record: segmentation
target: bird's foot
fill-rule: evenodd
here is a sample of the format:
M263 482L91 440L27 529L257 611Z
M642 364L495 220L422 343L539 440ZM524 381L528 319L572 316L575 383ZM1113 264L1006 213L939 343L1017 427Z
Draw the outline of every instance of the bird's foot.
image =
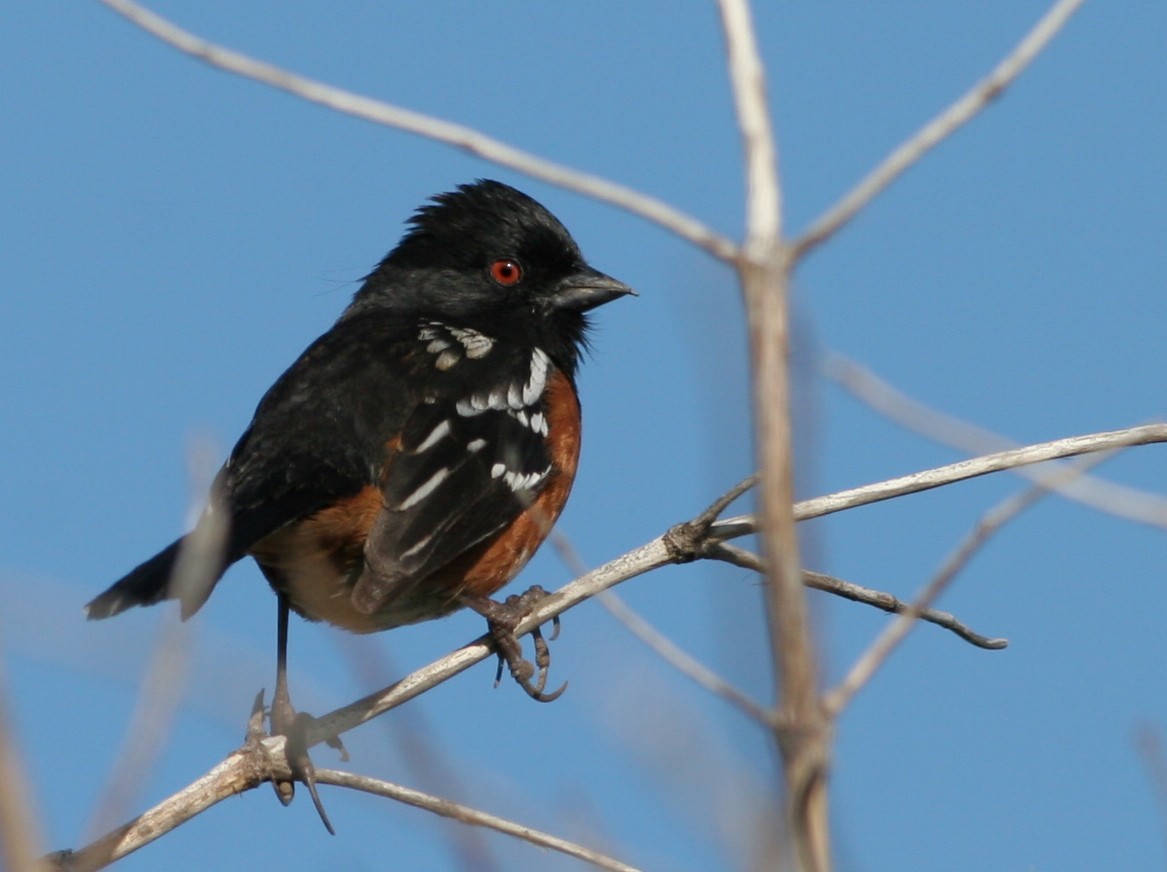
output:
M296 780L302 782L307 788L315 808L323 824L330 834L335 835L335 831L325 810L317 789L314 766L308 752L308 731L316 719L305 712L298 712L293 708L286 687L277 685L272 701L269 717L272 736L283 736L285 740L285 755L292 774L292 780L273 780L273 787L280 802L287 807L294 797ZM348 754L339 736L334 736L325 741L329 746L340 751L342 760L348 760Z
M463 596L463 602L487 620L489 633L494 642L498 660L495 687L500 683L504 663L513 678L531 698L541 702L550 702L558 698L567 687L567 682L551 693L544 693L551 658L548 644L539 627L531 631L535 652L535 665L523 657L522 646L514 631L537 603L549 595L541 586L536 585L519 595L512 595L500 603L487 597ZM552 619L553 630L550 637L553 641L559 635L560 623L558 616Z

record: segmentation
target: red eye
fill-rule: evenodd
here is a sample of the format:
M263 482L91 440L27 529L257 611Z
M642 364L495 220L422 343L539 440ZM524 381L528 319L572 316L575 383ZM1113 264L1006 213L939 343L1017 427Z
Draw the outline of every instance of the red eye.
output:
M491 278L500 285L507 287L516 285L523 277L523 269L516 260L509 258L500 258L492 263L489 270Z

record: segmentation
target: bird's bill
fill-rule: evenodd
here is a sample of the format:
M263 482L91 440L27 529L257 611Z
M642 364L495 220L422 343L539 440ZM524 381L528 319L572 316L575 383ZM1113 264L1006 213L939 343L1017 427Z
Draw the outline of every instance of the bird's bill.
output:
M588 269L570 276L560 282L551 299L551 304L557 308L570 309L583 312L627 295L636 296L636 292L630 287L621 282L595 270Z

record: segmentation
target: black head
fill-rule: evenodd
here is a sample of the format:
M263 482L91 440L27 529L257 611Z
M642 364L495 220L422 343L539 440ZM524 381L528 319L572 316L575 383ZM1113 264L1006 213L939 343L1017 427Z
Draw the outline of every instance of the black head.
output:
M587 326L585 311L632 292L629 287L589 267L566 228L538 202L503 183L481 180L433 198L410 219L411 227L396 248L386 256L357 293L347 315L374 310L454 322L500 338L519 338L541 346L569 371L573 371Z

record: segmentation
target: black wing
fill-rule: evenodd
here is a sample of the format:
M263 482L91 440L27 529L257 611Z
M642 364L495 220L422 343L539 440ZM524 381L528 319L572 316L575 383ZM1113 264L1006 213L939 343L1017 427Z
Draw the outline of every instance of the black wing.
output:
M392 601L407 596L416 584L511 522L534 500L550 478L552 461L546 444L547 422L543 391L554 369L542 351L496 348L476 359L467 355L456 360L440 382L442 389L427 397L406 420L401 448L384 471L382 507L364 548L367 568L353 591L354 604L361 612L372 613ZM443 354L440 338L428 347ZM477 340L462 336L462 344Z

